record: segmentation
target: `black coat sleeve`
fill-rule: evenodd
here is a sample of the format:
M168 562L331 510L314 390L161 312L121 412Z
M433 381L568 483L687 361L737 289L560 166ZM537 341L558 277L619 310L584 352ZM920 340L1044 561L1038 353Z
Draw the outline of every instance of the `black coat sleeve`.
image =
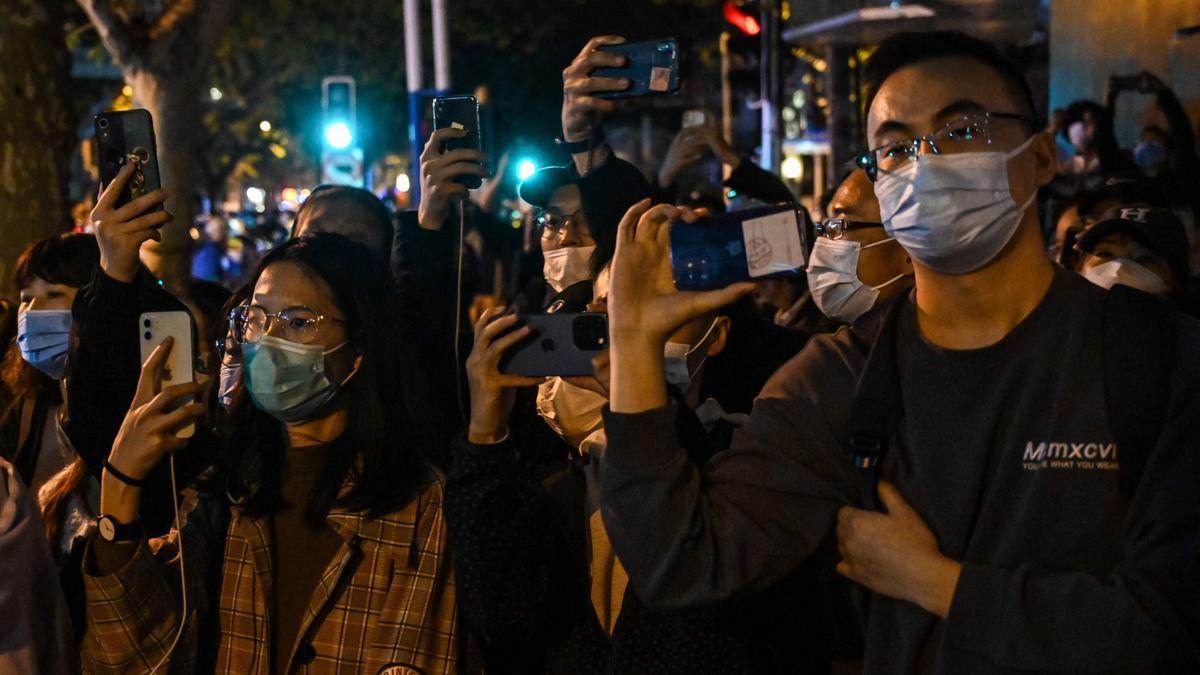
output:
M98 478L134 396L141 368L137 321L144 311L187 311L186 306L164 289L147 269L142 268L132 283L119 282L98 269L92 279L77 295L72 308L77 341L71 356L70 375L67 379L67 403L63 429L92 474ZM164 461L149 475L141 497L143 519L153 536L165 532L172 517L169 465ZM180 476L179 481L186 485L187 476ZM203 461L193 453L192 458Z
M515 444L510 441L491 446L472 445L461 436L455 444L453 465L447 479L444 508L449 526L449 539L456 556L458 596L469 626L482 642L486 662L496 672L540 672L548 651L569 641L578 645L580 634L588 635L590 629L600 630L590 606L585 565L572 550L562 529L565 512L551 500L537 469L517 459ZM603 658L601 633L598 640L582 640L596 649L596 658Z
M783 203L796 201L795 197L781 179L774 174L763 169L747 159L743 158L739 165L724 182L726 186L753 199L771 204Z

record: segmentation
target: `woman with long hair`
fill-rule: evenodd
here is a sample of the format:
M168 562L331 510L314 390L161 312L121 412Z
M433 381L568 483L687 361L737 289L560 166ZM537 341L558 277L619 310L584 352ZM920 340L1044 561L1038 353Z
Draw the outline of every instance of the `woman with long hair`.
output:
M454 584L446 552L440 477L422 458L438 441L423 409L428 400L417 354L405 333L386 267L362 246L338 235L319 233L288 241L265 257L253 279L248 300L234 313L233 337L242 351L241 386L232 389L228 410L213 406L210 417L220 431L221 458L183 498L176 532L147 546L138 526L138 483L167 455L185 444L175 433L205 415L206 406L186 401L200 390L196 383L157 387L171 343L162 344L144 365L136 396L114 444L103 474L98 535L84 561L89 603L82 662L88 672L125 672L131 667L191 672L288 672L303 666L310 672L452 672L458 657Z

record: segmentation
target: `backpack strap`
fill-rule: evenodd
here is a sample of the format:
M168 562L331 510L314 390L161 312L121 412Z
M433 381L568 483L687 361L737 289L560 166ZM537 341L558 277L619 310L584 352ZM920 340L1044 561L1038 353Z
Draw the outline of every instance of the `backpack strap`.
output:
M907 292L897 296L886 309L872 315L854 331L860 348L870 344L866 363L857 384L847 424L846 446L851 452L853 463L859 476L860 498L863 507L874 510L882 510L878 497L879 468L889 441L898 426L903 412L897 361L897 335L900 315L907 303Z
M1118 449L1120 490L1129 499L1136 490L1149 457L1153 451L1164 425L1169 401L1170 375L1175 359L1178 317L1169 301L1117 284L1105 297L1103 312L1103 360L1108 419Z

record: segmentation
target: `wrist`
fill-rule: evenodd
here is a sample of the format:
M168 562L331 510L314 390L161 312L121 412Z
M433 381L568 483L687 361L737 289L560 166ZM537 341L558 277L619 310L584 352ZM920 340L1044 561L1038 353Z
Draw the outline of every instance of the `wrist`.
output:
M126 268L126 266L114 264L111 260L102 255L100 263L101 271L107 276L114 280L127 284L131 283L135 280L137 272L137 264Z
M638 413L666 406L669 402L665 379L664 351L665 337L643 334L627 335L618 340L614 335L611 351L610 409L613 413Z
M915 600L920 606L943 619L948 617L957 585L962 569L962 564L944 556L939 555L935 563L931 566L928 574L918 593L920 597Z
M120 523L133 523L137 518L141 489L122 482L107 471L103 471L101 481L100 514L113 516Z

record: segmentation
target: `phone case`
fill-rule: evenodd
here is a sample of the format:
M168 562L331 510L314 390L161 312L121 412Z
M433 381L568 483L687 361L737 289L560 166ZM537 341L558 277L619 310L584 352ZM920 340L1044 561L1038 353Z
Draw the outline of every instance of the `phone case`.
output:
M174 338L174 343L164 371L162 386L165 388L172 385L194 381L192 326L190 314L181 311L143 313L139 318L139 338L141 361L143 365L154 350L159 345L169 336ZM180 438L190 438L194 433L196 425L192 424L180 430L176 435ZM174 410L193 401L189 396L172 404L167 410Z
M670 237L670 250L675 286L681 290L706 290L722 288L734 283L797 275L804 272L808 254L804 213L794 205L762 207L723 214L691 224L678 221L671 224Z
M469 149L482 150L480 130L479 105L474 96L437 97L433 103L433 125L435 130L456 126L467 130L468 135L460 139L451 139L444 144L444 150ZM455 178L456 181L471 189L479 188L482 183L481 177L469 173Z
M582 376L594 374L592 359L608 347L607 330L607 315L600 313L564 313L560 314L536 314L523 316L525 323L534 329L529 336L512 347L502 356L499 366L501 373L534 377L557 376Z
M118 197L117 203L118 207L143 194L159 189L161 183L152 118L149 112L142 108L128 111L101 113L95 116L94 123L97 142L99 170L101 183L106 186L112 181L131 155L139 157L140 178L136 175L132 177ZM155 210L161 210L163 205L159 204Z
M602 46L597 49L624 55L627 59L627 66L620 68L601 68L593 71L592 77L612 77L629 79L631 84L626 90L595 93L597 97L611 99L674 94L679 90L678 59L678 43L674 37L658 40Z

